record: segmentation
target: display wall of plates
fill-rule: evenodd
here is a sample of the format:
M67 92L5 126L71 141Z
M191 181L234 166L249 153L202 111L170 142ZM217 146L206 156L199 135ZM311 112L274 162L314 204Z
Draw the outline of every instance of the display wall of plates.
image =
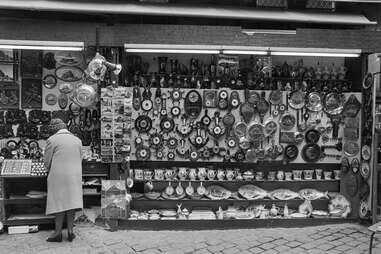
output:
M282 161L286 163L340 163L343 155L351 158L358 158L360 143L359 138L361 117L359 113L362 99L360 93L329 93L324 95L314 92L308 93L298 90L293 92L276 90L268 91L219 89L219 90L202 89L152 88L135 88L129 90L133 95L133 100L131 142L132 160L140 160L212 161L241 161L246 162L269 161Z

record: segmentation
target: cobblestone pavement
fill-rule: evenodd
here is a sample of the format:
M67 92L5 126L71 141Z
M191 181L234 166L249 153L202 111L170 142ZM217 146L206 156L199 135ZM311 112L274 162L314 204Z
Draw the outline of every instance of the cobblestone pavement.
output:
M341 224L301 228L285 228L230 230L190 231L130 231L126 230L114 232L110 232L99 227L87 225L77 225L74 230L78 237L71 243L65 241L61 243L48 243L44 240L52 232L44 231L32 234L12 235L0 234L0 253L9 254L33 253L46 254L66 253L75 254L90 253L94 254L107 253L142 253L146 254L165 253L198 253L203 254L214 253L229 254L238 253L242 254L255 253L307 253L311 254L320 253L332 254L337 253L368 253L369 233L365 227L355 224ZM375 239L375 247L372 253L381 253L381 235Z

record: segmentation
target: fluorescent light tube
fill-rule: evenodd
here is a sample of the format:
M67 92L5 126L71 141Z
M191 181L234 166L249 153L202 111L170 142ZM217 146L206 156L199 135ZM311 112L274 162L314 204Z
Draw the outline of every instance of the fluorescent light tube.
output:
M177 54L176 53L182 54L180 53L187 54L219 54L220 52L219 50L215 50L191 49L157 49L151 48L153 49L145 48L127 48L124 50L128 53L173 53Z
M241 32L248 35L261 34L270 34L287 35L294 35L296 34L296 30L284 30L266 29L242 29Z
M270 55L277 56L308 56L327 57L359 57L360 55L361 54L353 53L332 53L314 52L287 52L275 51L270 53L272 54Z
M267 55L270 54L266 51L259 51L243 50L222 50L223 54L229 54L246 55Z
M38 50L43 50L66 51L82 51L84 48L84 43L82 42L76 42L54 41L44 41L22 40L0 40L0 49L15 49Z

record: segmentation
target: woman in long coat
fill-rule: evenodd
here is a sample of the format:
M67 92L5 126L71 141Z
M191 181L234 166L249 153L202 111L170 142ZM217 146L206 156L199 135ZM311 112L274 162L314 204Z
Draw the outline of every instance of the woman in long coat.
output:
M62 226L66 214L68 231L68 240L71 241L75 238L73 231L73 225L75 210L83 208L82 177L82 165L81 150L82 144L81 140L68 131L65 123L60 119L52 119L51 124L51 129L53 134L47 141L44 156L45 167L49 172L47 182L47 198L46 215L55 214L55 231L53 235L46 240L50 242L62 242Z

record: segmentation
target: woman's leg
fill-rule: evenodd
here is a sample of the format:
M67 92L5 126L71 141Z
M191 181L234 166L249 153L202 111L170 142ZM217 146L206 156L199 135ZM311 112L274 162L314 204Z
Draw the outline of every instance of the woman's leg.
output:
M64 221L65 213L66 212L60 212L55 215L55 235L58 235L62 233L63 221Z
M58 242L62 241L62 228L65 215L65 212L55 213L55 231L47 240L47 241L52 242Z
M74 222L75 210L68 210L67 212L66 210L67 221L67 225L68 233L73 233L73 226Z

